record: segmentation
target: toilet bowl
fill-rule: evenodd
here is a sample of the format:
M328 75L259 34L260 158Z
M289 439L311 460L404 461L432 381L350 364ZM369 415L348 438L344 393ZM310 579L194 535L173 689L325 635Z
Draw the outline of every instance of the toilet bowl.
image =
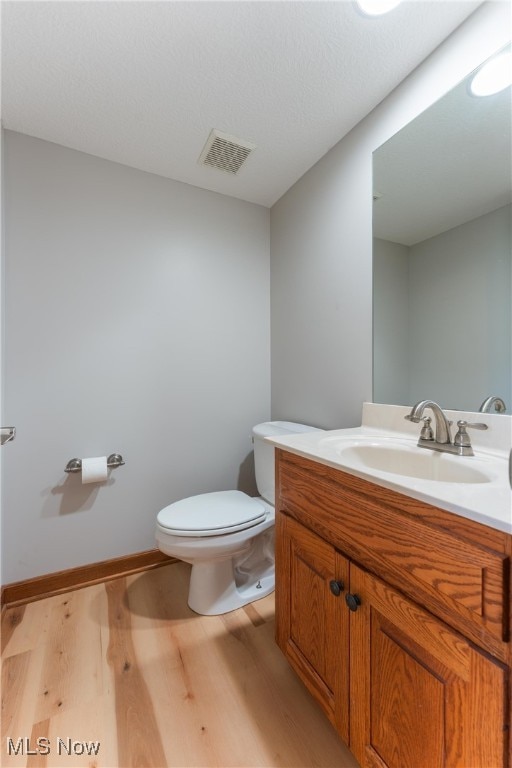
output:
M228 612L266 596L274 590L275 581L274 558L275 489L274 482L274 446L263 439L267 436L316 431L314 427L288 422L266 422L253 428L253 434L256 480L261 496L254 498L240 491L232 490L196 495L173 503L162 509L157 516L156 539L159 549L166 554L192 564L188 601L189 608L202 615L216 615Z

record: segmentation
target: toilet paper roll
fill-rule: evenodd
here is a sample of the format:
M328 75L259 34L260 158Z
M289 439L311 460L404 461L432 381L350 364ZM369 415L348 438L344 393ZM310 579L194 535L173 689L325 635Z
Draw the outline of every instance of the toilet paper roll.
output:
M105 455L100 457L94 457L82 459L82 484L104 482L108 477L107 458Z

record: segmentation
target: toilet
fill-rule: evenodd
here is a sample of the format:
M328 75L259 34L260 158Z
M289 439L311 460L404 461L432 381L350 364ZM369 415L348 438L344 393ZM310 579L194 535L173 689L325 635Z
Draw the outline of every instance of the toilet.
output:
M290 422L274 421L256 425L252 432L253 436L256 482L261 497L254 498L236 490L206 493L186 498L166 506L157 514L156 539L159 549L166 554L192 564L188 601L189 607L198 614L207 615L223 614L266 596L274 590L275 581L274 558L275 489L274 446L265 441L264 437L316 431L314 427Z

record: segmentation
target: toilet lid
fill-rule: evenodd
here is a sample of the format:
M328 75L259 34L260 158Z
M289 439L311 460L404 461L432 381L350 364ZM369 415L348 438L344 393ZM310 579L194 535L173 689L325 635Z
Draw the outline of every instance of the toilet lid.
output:
M157 517L158 524L174 535L180 536L212 536L239 531L256 525L264 520L266 516L266 508L260 500L250 497L242 492L233 490L231 491L215 492L189 497L169 505L160 511Z

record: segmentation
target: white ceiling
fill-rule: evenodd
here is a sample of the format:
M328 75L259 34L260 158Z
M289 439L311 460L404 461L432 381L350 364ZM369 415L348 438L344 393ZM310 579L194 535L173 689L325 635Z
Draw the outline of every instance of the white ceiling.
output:
M22 2L2 0L2 118L4 127L153 173L270 207L320 158L389 93L482 3L474 0L407 0L390 14L377 18L365 18L349 0L321 1L141 2ZM212 127L257 144L237 176L196 163Z

